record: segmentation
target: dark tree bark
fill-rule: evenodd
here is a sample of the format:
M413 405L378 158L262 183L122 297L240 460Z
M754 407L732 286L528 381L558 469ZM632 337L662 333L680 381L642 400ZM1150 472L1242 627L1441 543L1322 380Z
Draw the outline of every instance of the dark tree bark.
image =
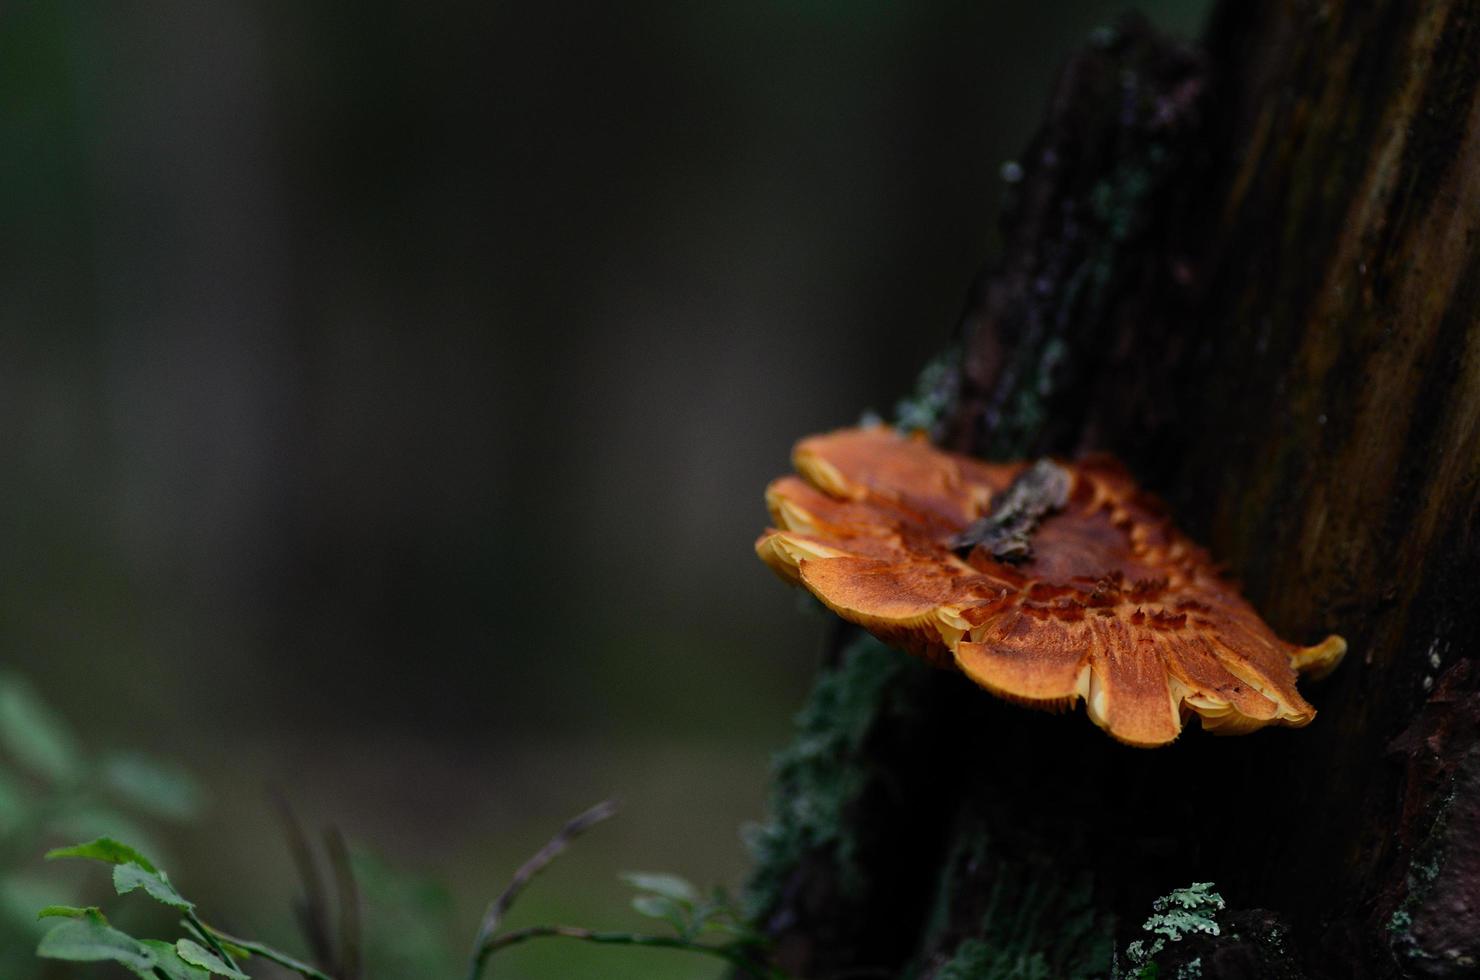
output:
M1004 219L1004 256L975 286L964 322L959 373L936 378L955 397L936 434L949 446L993 457L1110 450L1168 502L1179 523L1225 563L1278 633L1304 643L1340 631L1352 650L1332 679L1307 691L1321 713L1312 727L1217 740L1194 731L1161 751L1124 748L1079 718L1054 718L998 703L955 675L857 652L843 633L807 714L808 737L781 760L773 822L761 831L753 903L790 969L809 977L870 968L885 976L1017 976L1109 973L1110 951L1137 937L1155 898L1192 881L1212 881L1228 902L1222 935L1174 945L1159 960L1165 977L1196 957L1205 976L1480 976L1480 419L1480 0L1377 0L1367 3L1224 0L1199 52L1168 43L1134 22L1098 40L1069 66Z

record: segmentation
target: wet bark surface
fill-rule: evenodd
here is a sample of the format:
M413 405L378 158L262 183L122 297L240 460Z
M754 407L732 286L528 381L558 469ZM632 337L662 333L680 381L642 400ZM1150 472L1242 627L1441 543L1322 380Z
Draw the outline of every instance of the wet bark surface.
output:
M876 796L843 808L836 836L863 835L890 873L849 885L847 924L797 896L837 893L834 845L818 845L765 915L787 966L808 977L868 968L887 976L953 976L968 948L988 977L992 944L1038 959L1049 975L1108 972L1108 948L1134 938L1155 897L1195 880L1215 882L1237 924L1200 956L1203 976L1475 976L1480 969L1480 566L1480 1L1354 3L1227 0L1213 17L1202 53L1169 43L1134 23L1096 40L1068 69L1004 220L1004 256L974 288L964 327L958 399L937 433L948 446L994 457L1110 450L1168 502L1182 527L1212 549L1279 634L1299 643L1342 632L1352 652L1330 680L1306 689L1321 714L1309 728L1216 739L1193 730L1169 748L1147 752L1115 744L1081 717L1052 717L1000 703L949 673L916 683L843 764L873 772Z

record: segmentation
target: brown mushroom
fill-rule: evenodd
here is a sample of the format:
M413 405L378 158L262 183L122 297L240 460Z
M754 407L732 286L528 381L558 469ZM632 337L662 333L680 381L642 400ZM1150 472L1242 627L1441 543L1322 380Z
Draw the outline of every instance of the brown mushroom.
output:
M1116 461L1098 456L1073 463L991 464L938 450L924 440L882 426L843 430L802 440L794 451L795 476L778 478L766 491L774 526L757 541L757 553L784 579L804 586L839 616L940 667L954 665L979 685L1002 697L1039 708L1064 709L1082 699L1093 722L1132 746L1158 746L1175 740L1188 713L1198 714L1205 730L1239 734L1272 724L1304 726L1316 713L1295 688L1296 672L1319 676L1334 668L1347 646L1338 635L1305 649L1282 641L1214 567L1207 554L1175 528L1157 502L1139 489Z

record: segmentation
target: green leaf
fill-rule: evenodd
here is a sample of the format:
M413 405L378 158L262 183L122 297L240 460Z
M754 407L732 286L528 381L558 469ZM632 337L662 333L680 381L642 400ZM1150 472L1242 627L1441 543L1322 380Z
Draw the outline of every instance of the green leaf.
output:
M669 922L679 933L684 934L690 931L687 906L665 896L653 894L639 894L632 899L632 907L643 915Z
M181 958L174 944L158 940L140 940L141 944L150 950L156 961L156 968L165 974L168 980L209 980L210 974L208 970L192 965Z
M163 904L184 912L190 912L195 908L194 903L184 899L172 885L163 871L155 871L147 870L136 863L116 864L113 874L114 887L120 896L141 888L151 897Z
M197 815L201 806L201 793L194 779L183 769L165 764L138 754L121 754L111 756L103 762L102 773L103 781L115 796L153 815L174 820L185 820Z
M685 879L665 873L628 872L621 875L622 880L643 892L632 899L632 907L641 914L666 921L681 935L687 938L696 930L696 925L691 921L695 902L699 899L698 890Z
M63 922L44 935L36 950L38 957L76 962L112 961L119 963L141 977L150 978L156 962L153 952L134 938L110 926L102 914L95 910L88 910L83 917Z
M95 906L89 907L81 907L66 905L47 905L37 912L37 919L52 917L69 918L85 918L91 913L101 914L99 908Z
M75 858L88 859L116 865L132 863L147 871L157 871L155 865L147 858L132 847L108 837L99 837L93 841L52 850L44 856L48 860L63 858Z
M703 908L696 913L692 928L697 936L715 933L730 937L734 943L744 946L760 946L770 942L767 937L739 920L731 909L725 908Z
M0 674L0 743L16 761L37 774L55 783L73 783L82 769L81 754L75 738L60 719L46 706L25 681L12 673Z
M61 807L49 825L49 830L60 839L87 840L104 837L117 841L128 841L135 852L143 854L158 854L163 850L157 841L137 821L110 807L100 805L86 797L57 800Z
M663 896L678 902L692 904L699 900L699 892L692 884L679 876L663 873L628 872L621 875L622 879L638 890Z
M233 980L251 980L246 974L231 967L212 951L192 940L182 938L175 943L175 948L181 959L188 963L202 968L213 974L227 977Z

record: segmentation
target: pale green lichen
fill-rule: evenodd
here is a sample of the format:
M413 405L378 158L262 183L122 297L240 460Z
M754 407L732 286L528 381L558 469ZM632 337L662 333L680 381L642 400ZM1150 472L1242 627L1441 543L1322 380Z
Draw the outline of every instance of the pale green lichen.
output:
M1428 948L1413 929L1414 922L1412 912L1426 903L1433 884L1440 877L1449 842L1449 812L1456 798L1456 789L1451 785L1438 801L1433 824L1410 862L1406 877L1407 890L1402 901L1389 918L1387 924L1391 947L1400 958L1411 964L1429 963L1451 958L1446 952Z
M962 351L958 344L941 352L926 364L917 377L913 394L897 402L894 415L894 426L904 432L924 431L933 438L938 438L958 399L960 388Z
M1176 889L1153 902L1153 914L1143 924L1142 929L1154 936L1149 940L1136 940L1127 945L1126 956L1132 971L1130 975L1138 980L1154 980L1160 973L1154 958L1171 944L1191 935L1220 935L1220 927L1215 916L1226 908L1226 903L1210 882L1197 882L1185 888ZM1177 976L1182 977L1187 967L1182 967Z

